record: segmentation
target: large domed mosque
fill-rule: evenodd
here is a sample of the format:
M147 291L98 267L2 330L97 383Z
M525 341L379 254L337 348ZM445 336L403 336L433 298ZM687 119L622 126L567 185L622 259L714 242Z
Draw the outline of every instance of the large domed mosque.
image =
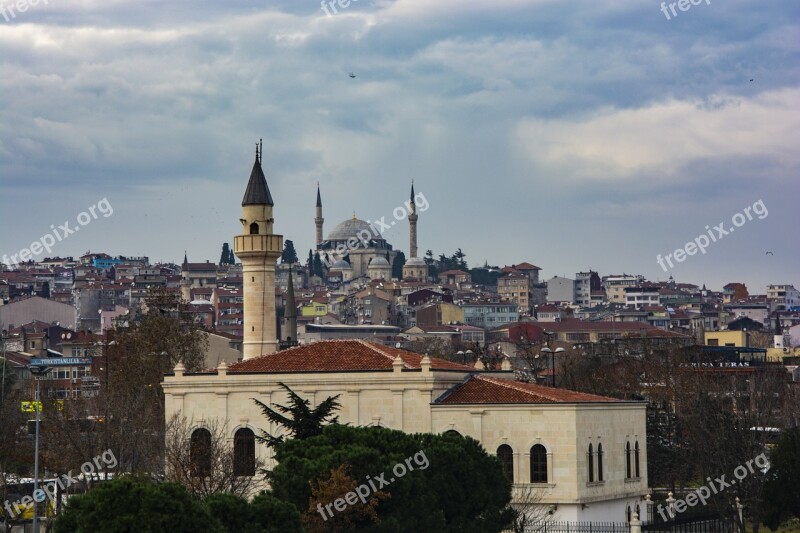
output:
M342 272L342 280L347 281L364 276L374 279L392 280L392 268L398 252L383 237L378 227L356 217L354 212L352 218L339 222L323 240L323 224L321 195L318 185L315 223L316 227L316 249L330 266L330 270ZM410 257L406 264L414 267L413 272L404 268L404 277L427 279L427 267L423 261L416 257L416 226L417 218L413 184L412 183L409 219L410 229Z

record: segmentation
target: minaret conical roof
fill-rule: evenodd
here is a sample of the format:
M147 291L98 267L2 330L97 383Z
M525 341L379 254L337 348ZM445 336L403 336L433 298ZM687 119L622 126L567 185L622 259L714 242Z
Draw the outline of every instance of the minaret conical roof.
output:
M261 164L260 158L257 154L246 191L242 203L243 206L248 205L274 205L266 180Z

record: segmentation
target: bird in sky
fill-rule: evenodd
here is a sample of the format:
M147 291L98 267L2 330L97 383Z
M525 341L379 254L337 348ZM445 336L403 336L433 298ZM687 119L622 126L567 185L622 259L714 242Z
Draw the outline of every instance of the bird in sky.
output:
M350 78L356 78L356 75L352 72L351 72L348 74Z
M766 255L774 255L774 253L770 251L768 251L767 250Z

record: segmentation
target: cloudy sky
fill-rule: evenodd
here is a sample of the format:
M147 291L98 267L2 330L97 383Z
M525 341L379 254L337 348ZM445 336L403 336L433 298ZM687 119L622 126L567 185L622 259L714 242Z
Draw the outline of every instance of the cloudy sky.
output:
M800 283L800 29L800 4L795 0L705 0L667 18L655 0L359 0L329 16L315 0L22 0L27 10L9 12L10 0L0 0L0 99L1 254L14 254L67 220L73 228L80 213L105 197L114 210L110 217L99 216L52 248L52 255L78 255L90 250L178 262L186 249L192 261L219 259L221 244L240 231L240 204L259 138L263 138L265 169L275 202L276 231L293 240L302 259L313 244L315 188L321 182L327 230L348 217L394 220L393 211L407 198L411 179L430 205L418 222L420 250L451 253L462 247L470 264L532 262L541 267L545 278L593 268L602 275L628 272L716 287L732 281L746 282L752 292L763 292L767 283ZM767 211L665 272L655 260L673 252L720 223L729 231L734 216L761 200ZM385 232L388 241L408 253L406 221Z

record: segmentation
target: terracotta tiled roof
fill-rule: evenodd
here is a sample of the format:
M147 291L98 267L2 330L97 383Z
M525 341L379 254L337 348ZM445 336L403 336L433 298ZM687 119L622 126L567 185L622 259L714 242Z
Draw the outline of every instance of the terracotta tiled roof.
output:
M395 356L400 356L404 363L404 369L421 369L420 362L423 356L415 353L362 340L328 340L305 345L236 363L230 366L229 373L246 372L324 372L349 371L391 370ZM471 367L437 358L431 358L432 370L459 370L467 372L475 371Z
M512 268L516 268L518 270L541 270L541 268L539 267L526 262L524 262L512 266Z
M209 271L214 270L215 272L218 266L214 263L206 262L208 263L187 263L183 265L182 270L185 271Z
M563 389L555 388L479 375L473 375L461 384L455 387L436 400L436 404L501 404L556 403L602 403L621 402L617 399Z
M467 272L465 272L461 270L456 269L452 269L444 272L439 273L439 276L446 275L454 275L452 276L461 275L471 275Z

